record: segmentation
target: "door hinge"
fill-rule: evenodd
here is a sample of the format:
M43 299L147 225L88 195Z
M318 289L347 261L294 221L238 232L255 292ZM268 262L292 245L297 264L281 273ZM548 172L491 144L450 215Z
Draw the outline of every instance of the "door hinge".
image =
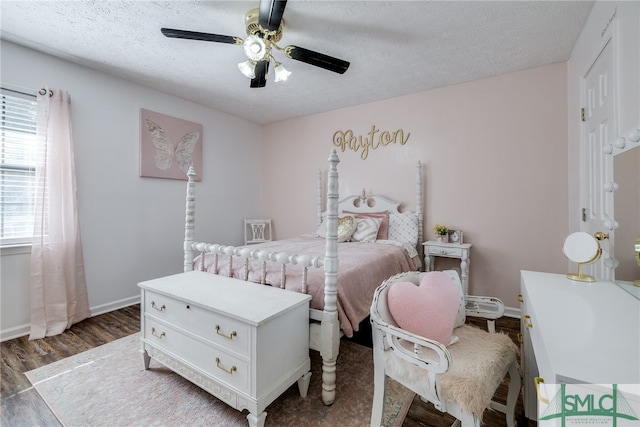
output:
M581 108L581 121L584 122L586 121L585 116L585 108Z
M582 208L581 218L583 222L586 222L587 217L586 212L586 208Z

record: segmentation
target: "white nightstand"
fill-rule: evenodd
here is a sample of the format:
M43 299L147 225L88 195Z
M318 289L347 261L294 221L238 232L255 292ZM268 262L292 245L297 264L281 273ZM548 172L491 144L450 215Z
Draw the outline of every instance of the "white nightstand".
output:
M463 286L464 293L468 295L468 278L470 258L470 249L472 245L467 243L463 244L451 243L442 243L434 241L427 241L423 243L425 257L425 271L433 271L434 267L435 257L443 257L460 259L460 272L461 282Z

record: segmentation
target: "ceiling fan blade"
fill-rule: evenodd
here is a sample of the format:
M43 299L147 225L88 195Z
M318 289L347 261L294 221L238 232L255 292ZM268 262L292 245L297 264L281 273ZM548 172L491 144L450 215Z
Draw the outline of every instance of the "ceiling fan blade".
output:
M271 31L277 30L279 28L287 2L286 0L261 0L259 10L259 23L262 27Z
M346 61L296 46L290 45L285 48L284 52L287 57L335 72L340 74L344 74L350 65L350 63Z
M166 37L187 39L198 40L222 43L233 44L242 44L243 40L238 37L222 35L207 33L188 31L176 29L162 28L161 31Z
M269 61L257 61L255 68L255 77L251 81L250 87L255 88L266 87L267 76L269 65Z

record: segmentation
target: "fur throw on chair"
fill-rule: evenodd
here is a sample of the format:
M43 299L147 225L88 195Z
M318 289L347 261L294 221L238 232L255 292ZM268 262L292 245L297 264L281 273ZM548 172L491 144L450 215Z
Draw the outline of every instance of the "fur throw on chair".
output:
M507 334L499 333L490 333L468 324L454 329L454 333L460 341L448 347L453 362L448 371L439 375L440 385L440 392L439 401L457 401L465 412L472 413L481 420L484 411L489 405L496 389L501 383L510 365L516 359L517 347ZM417 393L424 396L431 401L435 400L431 396L433 388L429 384L428 371L420 368L397 357L393 351L385 351L385 359L387 372L393 372L393 377L401 378L413 384L419 383Z

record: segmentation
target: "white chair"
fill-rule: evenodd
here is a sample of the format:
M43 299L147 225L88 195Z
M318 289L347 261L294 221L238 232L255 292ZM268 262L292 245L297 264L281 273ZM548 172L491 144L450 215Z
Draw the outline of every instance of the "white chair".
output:
M244 219L245 245L251 244L268 242L272 240L272 232L271 219Z
M455 328L452 334L459 339L457 343L446 346L438 342L401 329L390 314L387 302L387 292L395 281L407 281L419 285L423 275L429 273L409 272L393 276L381 284L375 292L370 312L373 340L374 368L374 391L371 426L379 427L382 421L385 395L386 376L390 377L419 395L423 401L430 402L439 410L450 414L457 419L452 426L477 427L481 425L483 412L488 406L505 414L508 427L515 427L515 407L521 385L520 373L516 355L517 347L506 334L488 332L476 327L465 325ZM465 296L466 315L474 315L492 320L501 317L504 312L504 304L497 298ZM508 393L506 405L492 401L495 391L509 373ZM458 286L460 281L457 271L446 271Z

